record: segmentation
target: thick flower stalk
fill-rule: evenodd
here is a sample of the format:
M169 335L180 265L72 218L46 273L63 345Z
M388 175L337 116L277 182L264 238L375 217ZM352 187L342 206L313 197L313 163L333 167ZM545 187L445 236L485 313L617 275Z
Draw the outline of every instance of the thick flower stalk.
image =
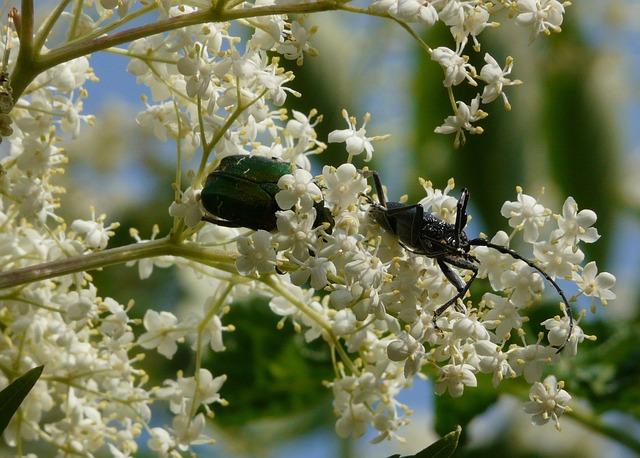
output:
M483 246L471 252L479 261L479 278L486 279L493 292L469 296L433 321L435 311L457 293L432 258L406 251L390 233L382 231L369 216L374 194L353 160L370 160L379 136L367 136L369 114L361 126L344 111L347 129L334 131L326 141L345 143L346 163L312 177L309 156L323 152L325 144L314 131L320 116L280 109L295 92L287 86L294 76L281 67L282 58L299 62L318 53L309 41L316 31L295 14L331 10L370 14L397 21L417 38L407 22L432 25L439 20L451 28L456 50L424 47L445 70L444 86L451 96L456 84L486 84L469 105L452 97L453 114L438 131L456 134L456 144L482 129L474 123L487 115L479 106L500 98L509 106L503 89L518 82L507 78L514 64L509 57L502 70L492 56L484 58L488 66L477 73L463 53L469 41L479 50L478 37L499 4L513 11L517 22L529 28L533 36L559 30L565 8L557 1L462 1L374 2L363 10L342 2L204 2L83 1L67 12L72 24L65 42L57 45L46 41L69 2L61 2L37 28L33 23L33 3L26 0L6 43L10 78L2 84L17 98L8 118L0 118L8 147L0 162L0 320L4 332L0 352L0 388L34 365L46 364L43 375L3 436L20 455L36 443L60 454L131 456L137 451L140 434L147 431L147 447L162 456L178 456L213 440L205 434L206 417L228 402L222 397L226 376L200 367L204 351L225 352L224 335L243 323L228 323L229 304L251 292L270 297L270 310L303 334L306 341L322 340L331 350L336 377L327 384L333 392L337 434L360 437L370 427L378 431L376 441L397 437L411 412L396 397L420 373L432 374L436 392L458 397L477 385L477 373L491 374L495 387L505 378L522 377L532 386L530 411L535 422L557 421L570 396L543 371L561 357L555 350L568 339L566 354L575 354L586 337L577 324L570 335L566 310L536 326L540 335L526 335L527 309L536 305L548 286L531 266ZM103 215L67 224L57 212L63 190L55 181L71 159L60 146L61 137L73 137L94 119L82 113L87 81L96 80L87 54L104 49L130 58L129 70L151 93L136 121L160 138L177 144L175 199L166 205L173 222L170 232L159 239L157 228L146 241L132 228L133 244L109 249L109 240L119 225ZM584 259L581 244L597 241L596 215L569 198L558 215L518 188L515 201L505 203L501 210L512 233L497 232L491 242L516 248L552 277L572 281L575 299L582 294L604 302L613 299L615 278ZM288 163L291 172L280 177L275 195L277 228L273 231L218 227L204 222L201 192L207 176L231 155L264 156ZM199 311L182 317L169 311L147 310L141 323L128 317L131 306L102 295L86 271L118 263L136 264L141 282L157 267L175 266L208 278L211 294ZM180 345L191 346L194 372L176 374L158 386L149 385L143 354L150 351L172 359ZM456 217L453 179L442 192L424 180L425 197L419 202L425 210L452 224ZM169 424L151 427L153 404L166 405L172 416ZM156 23L115 32L132 20L156 11ZM320 210L330 213L332 223L314 224ZM454 268L463 279L469 272Z

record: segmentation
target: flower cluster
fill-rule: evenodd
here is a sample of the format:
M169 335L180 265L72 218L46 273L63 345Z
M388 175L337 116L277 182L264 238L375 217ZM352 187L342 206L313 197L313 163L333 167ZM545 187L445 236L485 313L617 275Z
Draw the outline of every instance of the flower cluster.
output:
M539 324L537 337L528 336L523 326L528 321L527 310L539 300L548 286L540 274L524 262L485 246L478 246L470 252L479 260L479 278L487 278L493 291L476 298L472 297L459 309L451 307L433 323L434 312L457 293L434 259L404 250L390 233L382 234L369 215L370 197L365 197L366 181L353 165L346 163L337 168L328 167L314 180L322 185L326 205L336 221L331 228L325 226L311 227L317 213L313 207L300 205L277 213L279 231L272 235L263 230L251 235L254 250L239 249L238 268L261 279L279 269L290 273L268 280L278 294L270 301L273 312L289 320L303 332L307 341L322 338L337 348L342 360L337 366L338 377L330 384L335 395L334 408L337 416L336 431L341 436L360 436L371 426L380 432L375 441L395 436L397 428L407 422L407 408L394 397L419 372L428 367L435 378L435 392L458 397L477 384L476 374L490 374L496 388L504 378L522 377L534 386L531 393L539 392L545 367L559 360L558 347L566 345L563 355L575 355L579 343L589 338L576 323L569 336L570 322L566 311ZM596 215L590 210L579 210L573 198L567 199L560 214L555 214L518 187L516 200L503 204L502 213L513 230L510 235L500 230L490 241L496 245L509 246L521 235L520 253L527 253L538 267L553 277L572 281L579 291L570 300L582 295L598 298L604 303L616 296L610 291L616 279L607 272L598 273L594 262L582 266L584 255L579 246L581 242L592 243L599 237L594 226ZM429 181L423 181L426 196L419 204L443 221L454 223L457 199L448 194L453 190L453 182L443 191L434 189ZM536 407L527 407L536 423L551 417L555 422L565 408L554 407L549 413L542 412L548 404L537 400L540 396L535 394ZM469 279L470 272L455 268L456 275ZM562 397L563 404L569 399L565 391L550 393Z
M177 456L211 440L205 433L206 418L228 402L220 396L228 376L200 367L204 351L225 352L224 334L236 328L227 318L232 302L254 292L270 297L270 309L304 335L305 341L324 340L335 357L335 379L327 383L333 392L337 434L360 437L370 426L379 432L376 441L397 437L399 428L409 421L409 408L396 397L421 372L433 376L436 392L458 396L477 384L477 373L490 373L496 386L505 378L520 376L533 385L529 411L539 423L558 418L570 398L552 378L541 381L545 367L560 358L555 349L569 339L565 353L573 355L586 336L576 324L570 337L567 311L540 323L540 335L532 338L524 329L528 310L549 286L528 264L486 247L477 247L470 253L478 259L478 278L487 279L492 291L446 310L434 324L434 312L457 293L434 259L405 250L392 233L383 231L369 215L374 196L365 176L350 162L362 153L368 161L380 136L367 136L368 113L361 126L345 111L346 129L331 132L327 142L345 143L348 160L337 168L327 166L314 178L308 157L326 148L314 130L321 116L276 108L298 93L288 87L294 75L281 67L281 58L302 62L317 52L309 42L316 30L284 15L259 15L232 27L230 22L194 24L161 34L153 33L115 51L130 58L129 70L150 92L136 120L163 141L176 141L178 154L174 202L167 206L174 223L168 237L144 239L132 228L133 244L110 251L107 247L118 224L101 215L67 224L57 212L63 190L55 181L69 160L60 142L75 135L94 118L82 114L86 82L96 79L87 56L54 65L34 77L11 111L12 133L1 106L0 122L8 151L0 160L0 275L23 267L39 281L9 282L0 299L2 332L0 388L34 365L45 364L44 374L4 434L7 444L22 451L32 440L53 453L93 456L107 450L114 456L132 456L144 430L149 438L147 447L162 456ZM516 200L501 207L512 233L498 232L491 240L502 247L522 242L518 249L552 277L572 281L578 293L605 302L614 298L614 277L585 261L579 244L597 241L596 215L568 198L558 215L518 188ZM439 131L455 133L459 144L466 132L481 132L473 123L486 115L479 106L500 97L508 104L503 88L518 82L507 78L513 61L501 68L490 55L478 76L463 52L469 37L477 47L477 35L490 23L488 4L479 0L374 1L370 7L401 21L431 24L440 19L451 28L457 50L432 49L431 56L445 68L445 87L484 80L486 89L469 105L459 101ZM290 172L279 177L273 198L277 206L275 231L219 227L204 222L201 192L208 174L230 155L266 156L289 164ZM198 312L146 311L141 321L130 318L132 304L101 296L86 269L103 267L118 262L137 263L140 279L148 278L156 267L173 266L206 277L211 293ZM108 39L111 29L155 8L164 24L206 11L216 13L210 2L145 2L104 0L83 3L72 11L71 51L77 50L77 40L98 38L96 46ZM516 21L531 28L533 36L559 30L564 6L554 0L497 2L514 10ZM144 352L157 352L170 360L183 343L192 349L194 373L179 372L154 387L144 369ZM450 224L457 215L453 180L441 191L425 180L422 208ZM253 4L232 2L231 12L250 18L250 9L274 7L274 2L258 0ZM172 417L169 424L151 427L153 404L164 405ZM46 57L45 36L33 52ZM453 274L469 280L470 272L453 267ZM10 41L15 51L21 46L14 32ZM21 65L13 53L8 68ZM186 174L180 167L193 163L195 167Z
M500 0L494 3L471 0L460 1L392 2L385 0L376 0L371 6L381 8L396 18L412 22L421 22L431 25L438 19L448 26L455 41L455 48L441 47L429 50L432 60L440 64L444 72L443 84L448 91L452 103L453 115L447 117L442 125L435 129L436 133L455 134L454 145L457 147L465 142L465 133L478 134L483 132L483 128L474 124L486 117L487 113L480 108L481 104L488 104L499 98L503 100L504 109L510 111L511 105L504 91L505 87L522 84L519 79L509 79L513 66L513 58L508 55L502 67L495 58L488 53L484 55L484 64L479 73L470 62L470 56L464 53L470 39L473 44L472 49L480 53L481 47L477 37L487 28L500 25L491 19L502 9L507 9L510 13L507 18L513 18L517 24L529 29L531 42L541 33L548 35L552 32L559 32L565 10L569 2L562 3L556 0ZM464 82L476 88L480 82L485 87L468 103L455 99L452 88Z

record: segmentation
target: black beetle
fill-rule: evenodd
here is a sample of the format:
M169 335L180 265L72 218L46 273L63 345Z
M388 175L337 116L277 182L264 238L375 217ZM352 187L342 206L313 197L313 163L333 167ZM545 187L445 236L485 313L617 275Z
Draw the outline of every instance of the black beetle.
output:
M206 215L201 219L215 224L228 227L245 227L256 230L262 229L268 231L276 229L276 212L281 210L276 203L275 196L280 190L277 184L282 175L291 174L291 165L287 162L261 156L231 155L222 159L219 165L207 178L201 193L201 200L204 207L211 215ZM328 232L333 225L333 218L329 210L324 205L324 200L314 204L316 211L316 218L313 228L325 223L329 223Z
M563 291L551 277L532 262L509 248L494 244L483 238L469 239L464 231L467 221L466 209L469 197L468 189L463 188L457 204L456 222L452 225L429 213L425 213L421 204L406 205L398 202L387 202L384 193L379 175L374 171L366 171L366 175L373 176L379 203L372 203L368 213L374 221L385 230L395 235L400 245L408 251L434 259L445 276L458 292L455 296L437 309L434 314L433 323L449 307L466 294L478 273L479 260L468 252L474 246L485 246L524 262L543 276L555 289L562 299L569 322L569 331L564 344L558 348L558 352L562 350L571 336L574 324L570 305ZM466 284L450 266L472 271L472 276Z

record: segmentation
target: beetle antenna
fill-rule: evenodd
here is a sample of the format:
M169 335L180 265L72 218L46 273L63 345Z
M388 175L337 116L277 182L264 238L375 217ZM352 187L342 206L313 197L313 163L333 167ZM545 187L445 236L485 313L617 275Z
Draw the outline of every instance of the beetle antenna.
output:
M467 188L463 188L459 199L457 205L457 209L455 225L455 242L456 248L460 247L460 237L463 230L466 225L467 221L467 215L466 211L467 205L469 198L469 193Z
M551 277L548 273L538 267L531 261L525 258L513 250L503 246L494 244L483 238L477 238L469 241L469 245L476 246L485 246L493 249L501 253L506 254L515 259L521 260L541 274L554 288L560 296L564 304L564 313L568 316L569 322L569 331L565 341L558 349L556 353L560 353L564 348L568 342L572 334L574 324L571 306L563 291L555 281Z
M362 175L366 178L373 176L377 197L378 195L379 204L383 207L387 208L387 202L384 193L383 187L379 176L376 171L370 170L364 169L366 170L362 170Z

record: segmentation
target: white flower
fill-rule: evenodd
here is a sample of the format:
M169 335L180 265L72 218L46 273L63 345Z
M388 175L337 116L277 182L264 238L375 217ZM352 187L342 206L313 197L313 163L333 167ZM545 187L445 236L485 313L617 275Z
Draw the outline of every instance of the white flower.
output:
M157 348L157 351L169 359L171 359L177 350L177 346L176 341L180 340L184 335L185 331L177 329L178 320L172 313L164 311L158 312L151 310L147 310L143 319L144 326L147 331L139 337L138 344L147 349Z
M300 93L290 88L284 87L282 86L293 79L292 73L276 74L278 69L277 65L273 65L266 71L257 72L257 78L267 91L268 95L276 106L281 106L285 103L288 92L297 97L301 97Z
M452 224L455 220L455 215L457 204L457 199L454 197L447 194L454 189L455 185L454 179L450 177L444 190L434 189L431 181L421 179L420 183L427 195L418 202L423 207L425 211L429 211L433 214L446 221Z
M192 227L198 224L202 219L203 211L201 206L199 197L200 191L189 187L182 193L180 198L172 203L169 208L169 214L174 217L183 218L185 223L188 227Z
M77 291L70 291L69 293L60 295L55 299L66 307L66 319L70 321L75 321L82 320L94 314L97 307L96 304L97 299L96 296L97 290L92 283L88 289L81 289Z
M527 318L520 316L516 305L510 299L490 293L486 293L481 301L492 308L484 316L483 325L488 329L495 329L496 337L500 340L506 340L510 337L512 329L520 329Z
M201 435L205 425L205 418L204 414L200 413L193 418L191 418L186 415L179 415L174 418L172 424L175 434L175 438L180 449L184 451L188 450L190 446L204 444L210 442L206 437Z
M477 387L477 381L474 373L475 369L470 364L448 364L440 368L438 379L436 380L435 391L439 396L448 390L450 395L453 397L461 397L464 391L464 386Z
M150 430L151 436L147 443L149 449L160 454L165 454L171 449L175 446L175 444L170 434L165 430L159 427L155 427Z
M459 312L451 312L449 316L452 323L452 333L454 338L463 339L470 338L474 340L489 340L489 334L480 322L479 322L476 315L467 316Z
M477 37L487 26L491 26L496 23L489 23L490 14L485 7L478 5L473 8L465 10L464 21L460 22L455 18L451 27L451 32L456 42L460 48L464 48L467 42L469 34L471 35L474 45L474 50L478 52L480 51L480 44L477 39ZM456 2L450 2L451 5Z
M317 237L313 227L316 217L316 209L312 207L308 212L302 213L296 213L290 210L277 212L277 231L275 238L278 244L278 250L281 251L290 249L292 254L297 260L304 261L309 255L309 249L312 248Z
M563 237L567 239L574 247L579 241L583 241L587 243L592 243L596 241L600 238L596 228L592 227L595 223L597 219L597 214L593 211L588 209L584 209L578 212L578 205L572 197L568 197L565 202L562 209L562 215L557 215L558 225L561 231Z
M316 28L312 27L308 29L303 26L299 21L292 21L290 32L286 35L287 39L285 43L281 44L277 47L277 52L283 55L286 59L295 60L298 65L302 65L303 61L304 53L314 56L318 54L317 50L310 44L309 40L316 30Z
M440 3L439 17L442 21L442 22L448 26L458 26L462 24L464 20L465 16L464 4L464 0L446 0L443 7Z
M420 0L377 0L370 5L373 10L387 13L394 18L407 22L421 22L428 26L433 26L438 19L438 15L436 10L428 1Z
M529 26L531 28L530 39L535 39L539 33L544 33L548 35L552 32L561 32L560 26L563 21L564 8L563 4L556 0L518 0L517 3L518 14L516 18L516 22L521 25Z
M92 220L75 220L72 224L70 228L80 234L84 235L85 241L88 247L96 249L102 249L106 248L110 236L114 235L113 229L119 228L119 223L113 223L106 227L104 225L104 221L107 216L103 214L96 218L94 208L91 209L92 216Z
M447 117L442 125L435 128L434 132L444 134L450 134L455 133L454 146L456 148L465 143L466 139L464 131L466 130L472 134L479 134L483 132L482 126L473 126L472 123L482 119L488 115L479 108L480 104L480 95L478 94L471 102L470 106L461 101L456 101L456 114Z
M544 288L544 284L542 276L535 270L522 261L517 261L514 265L512 270L505 271L502 276L501 283L504 289L511 290L510 299L516 304L523 305L527 305L540 296Z
M535 382L531 388L529 393L529 397L531 401L526 404L524 408L527 413L532 414L532 423L539 425L546 424L550 419L555 422L556 428L560 429L559 417L568 408L567 404L571 400L571 396L563 389L564 385L562 381L558 382L555 376L551 375L544 379L543 383Z
M211 78L213 71L213 66L208 63L208 57L206 49L203 49L199 48L195 50L190 54L185 56L178 60L176 68L183 75L187 77L186 90L188 96L194 98L199 97L206 101L210 97L211 93L208 89L211 82Z
M336 168L329 166L323 166L323 173L324 183L327 188L324 193L324 199L327 204L337 210L342 210L347 209L356 204L360 195L365 192L367 185L366 179L359 173L354 165L349 163L345 163Z
M528 383L532 383L539 380L543 372L544 366L552 362L557 356L555 348L543 346L538 344L534 344L523 347L516 347L508 351L510 360L511 366L515 368L517 374L522 374Z
M377 287L384 278L385 270L384 264L382 262L377 256L372 256L367 252L359 250L349 254L348 262L344 266L347 273L362 284L372 287Z
M219 315L215 315L208 320L202 331L202 340L201 344L204 346L209 343L212 351L217 352L225 351L226 349L223 342L223 336L222 331L226 329L222 324Z
M468 63L468 57L460 55L454 51L446 47L438 47L432 51L431 58L442 66L445 73L445 77L442 84L446 87L456 86L466 79L471 86L476 86L477 82L473 79L476 75L475 69L472 65Z
M314 289L319 290L325 287L329 281L327 277L330 274L336 275L336 266L329 260L327 258L311 256L296 270L290 273L291 282L296 285L302 285L311 277L311 285Z
M325 145L317 140L317 134L315 130L315 126L322 121L322 115L318 116L313 122L312 120L317 114L317 110L312 109L308 116L296 110L292 110L293 119L289 119L285 128L286 133L287 133L298 139L304 144L313 143L319 146Z
M344 410L339 411L340 417L336 422L335 429L337 434L342 438L354 437L355 438L362 436L367 431L368 425L372 418L372 416L368 408L362 402L357 404L348 404Z
M536 259L540 260L543 264L543 270L551 276L571 277L584 258L584 253L578 249L576 251L569 245L564 245L563 243L547 241L542 241L534 244L533 252ZM552 232L552 239L554 238Z
M236 266L239 272L244 275L248 275L254 272L261 274L267 274L274 271L276 262L276 254L271 243L271 234L263 230L259 230L250 237L246 237L240 238L237 242L237 246L239 254L236 260Z
M202 404L206 406L215 402L224 404L226 402L220 396L219 391L226 380L228 376L222 375L214 378L210 372L206 369L202 368L199 371L199 377L197 385L197 391L194 396L194 403L198 406Z
M607 272L602 272L598 274L598 270L595 262L590 262L583 268L582 275L575 273L575 279L577 284L585 295L599 298L603 304L606 304L608 300L612 300L616 298L616 294L610 290L615 286L616 280L615 276Z
M295 169L292 174L284 174L278 181L278 186L281 190L274 196L279 207L284 210L288 210L298 203L304 212L313 206L313 203L322 200L322 194L320 190L313 180L313 176L307 171L302 169Z
M403 374L406 379L410 379L420 368L421 362L425 355L425 349L421 342L415 338L408 332L403 332L398 335L399 339L391 342L387 345L386 350L387 355L390 360L398 362L405 361Z
M496 388L505 377L512 378L516 377L516 373L508 362L508 354L502 352L502 349L495 344L488 340L482 340L475 343L474 346L478 360L478 368L482 373L493 373L492 384Z
M521 84L521 80L511 80L505 77L511 73L513 65L513 59L510 55L506 59L505 67L501 69L496 60L486 52L484 59L486 63L482 68L480 74L480 78L486 83L482 95L482 101L484 104L489 103L496 99L498 96L502 96L505 109L510 110L511 106L506 95L503 91L504 86L509 86Z
M371 117L369 113L365 114L362 127L356 130L356 125L357 121L355 117L350 117L347 111L343 109L342 114L348 125L348 129L340 130L335 130L329 133L328 140L329 143L346 143L346 149L350 157L361 154L364 150L365 154L365 162L371 161L373 150L372 141L384 139L387 136L366 137L366 126Z
M501 253L491 248L487 247L477 246L473 252L474 256L479 260L478 275L479 278L488 278L492 289L495 291L499 291L503 289L502 276L506 271L510 269L513 263L513 258L506 254ZM508 235L503 231L498 231L491 240L491 243L502 246L507 246L509 241Z
M280 296L276 296L271 299L269 306L272 312L280 316L287 316L295 314L298 310L295 305L285 298ZM301 302L306 303L312 302L313 294L313 289L303 289L297 286L293 285L289 289L291 295Z
M339 336L343 336L352 333L356 327L357 323L356 318L352 311L348 309L344 309L338 311L333 318L332 323L332 328L335 333Z
M100 329L101 333L115 339L117 339L125 333L129 329L127 325L129 321L126 311L118 302L111 298L105 298L102 303L107 307L109 314L101 319Z
M509 226L515 228L520 228L524 229L524 240L527 242L534 242L538 239L539 233L539 229L543 227L549 216L549 211L542 205L538 203L534 197L522 193L522 191L518 186L517 191L517 201L508 201L504 203L501 209L501 213L505 218L509 218Z
M563 353L574 357L577 353L577 347L579 343L583 342L585 338L593 338L585 335L581 327L574 323L571 333L571 337L567 340L570 327L569 322L569 318L565 316L561 318L557 317L548 319L542 322L542 325L549 331L547 335L550 344L557 348L564 347Z
M54 162L58 162L61 155L60 149L53 146L47 142L40 141L40 140L31 136L27 136L22 141L21 145L17 142L12 145L12 150L20 150L19 154L16 159L17 166L26 173L36 175L42 175L48 170Z

